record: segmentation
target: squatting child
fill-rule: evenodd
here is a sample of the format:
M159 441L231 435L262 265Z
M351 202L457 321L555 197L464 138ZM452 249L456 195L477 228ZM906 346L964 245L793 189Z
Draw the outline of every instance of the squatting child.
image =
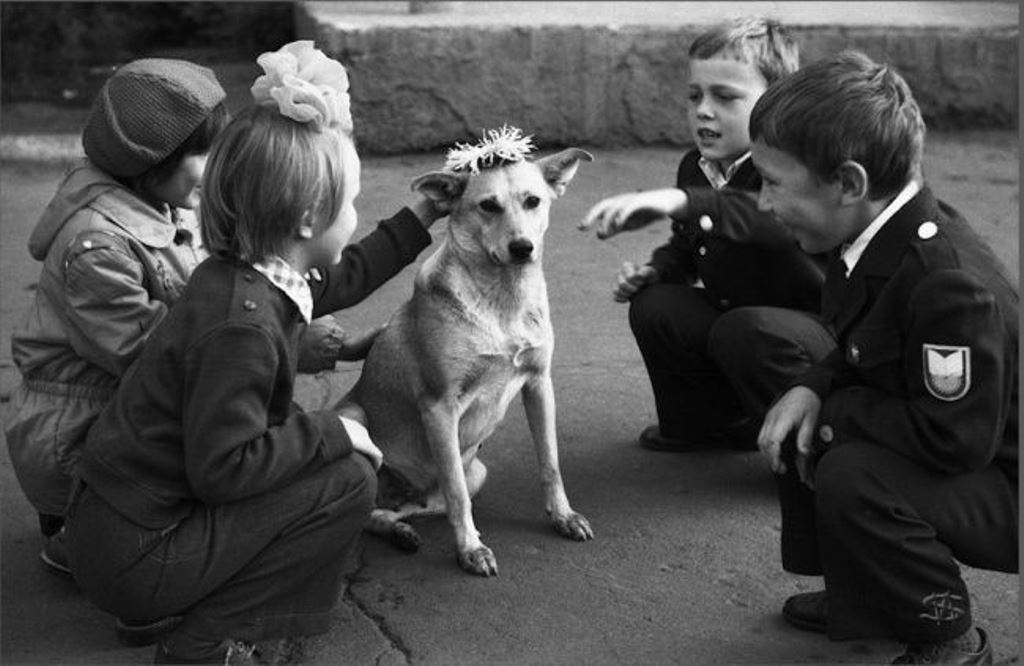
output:
M753 448L760 414L737 395L722 372L710 342L722 314L746 306L771 306L767 313L775 325L801 330L819 309L824 260L801 252L788 230L757 210L754 194L762 183L750 160L750 140L747 127L750 111L767 86L798 69L798 46L777 21L745 17L719 25L698 36L690 47L687 80L687 119L696 147L685 154L678 167L675 188L624 194L604 200L593 207L580 226L596 225L601 239L671 217L673 234L668 243L656 249L644 265L626 262L619 271L614 299L630 303L628 320L646 366L654 394L658 423L644 428L638 442L649 449L683 452L712 447ZM831 349L830 339L811 336L809 347L796 346L792 362L807 363ZM770 376L789 370L766 366L759 370Z
M254 642L299 637L325 631L340 589L346 560L373 506L380 455L355 414L301 410L292 403L299 335L311 318L355 304L410 262L431 241L426 229L441 215L425 198L386 221L362 241L346 248L357 222L353 203L360 190L360 162L352 140L346 72L308 42L296 42L258 58L266 73L252 85L254 104L240 113L214 142L201 190L202 238L211 256L194 271L180 299L123 379L113 401L101 414L83 446L67 524L69 554L77 582L94 603L128 623L166 626L155 653L156 663L224 663L227 658L252 658ZM303 279L316 267L320 280Z
M798 594L786 600L782 613L791 624L839 639L884 637L909 644L894 663L991 664L993 656L986 632L973 624L970 595L958 564L1015 573L1018 569L1019 525L1018 485L1019 299L1015 284L994 254L958 212L935 197L921 177L925 126L910 88L897 72L854 51L816 62L767 90L751 115L752 158L764 181L759 206L791 229L805 251L829 253L822 309L823 323L836 332L838 347L826 360L777 387L781 395L765 417L758 443L778 476L782 511L782 565L788 572L824 576L824 591Z
M33 230L29 242L30 255L43 263L38 285L24 321L12 335L11 353L23 379L14 394L5 430L11 462L22 491L38 513L43 540L41 559L52 571L70 574L62 529L77 450L100 411L112 397L123 372L137 358L149 336L178 299L191 272L204 258L194 211L199 205L198 187L212 141L228 122L224 91L211 70L181 59L147 58L127 63L108 79L94 100L81 137L86 157L69 169Z

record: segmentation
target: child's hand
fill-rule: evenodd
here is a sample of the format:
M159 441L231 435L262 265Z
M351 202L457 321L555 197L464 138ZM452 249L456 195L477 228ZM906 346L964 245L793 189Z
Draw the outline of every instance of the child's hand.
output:
M619 195L602 200L590 210L577 227L583 231L596 224L597 238L606 239L620 232L638 229L665 218L683 215L688 202L687 194L682 189L668 188Z
M313 373L334 368L337 361L357 361L365 358L376 337L386 325L379 327L361 335L352 335L345 331L332 316L328 315L314 320L300 338L298 370L303 373Z
M795 432L796 447L794 461L801 479L808 486L813 487L813 478L815 454L813 447L814 430L818 420L822 403L820 398L808 388L803 386L797 386L784 393L767 413L758 436L758 446L773 472L784 475L786 468L782 449L785 441Z
M300 338L298 353L298 371L304 373L315 373L320 371L333 369L339 357L339 352L346 334L342 328L333 317L328 315L312 321Z
M349 436L354 451L366 456L371 461L375 470L379 470L383 462L383 454L377 446L373 443L365 426L366 420L365 412L358 404L348 403L339 408L338 415Z
M386 328L387 324L384 324L361 335L350 335L342 331L342 337L338 349L336 359L340 361L355 361L365 359L376 337Z
M367 457L373 465L374 469L379 471L383 463L383 454L377 446L372 441L369 437L361 438L352 438L353 450Z
M618 273L616 286L613 292L613 299L618 302L627 302L640 290L647 285L657 282L659 278L657 271L654 267L646 264L638 267L631 262L625 262Z
M409 206L410 210L416 215L425 229L429 229L435 221L445 216L450 212L444 202L435 201L425 196L420 196L414 203Z

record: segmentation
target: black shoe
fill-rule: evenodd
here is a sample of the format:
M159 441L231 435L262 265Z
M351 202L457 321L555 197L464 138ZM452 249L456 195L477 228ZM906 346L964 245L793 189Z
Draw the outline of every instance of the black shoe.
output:
M225 641L224 647L215 653L203 658L183 658L169 652L162 642L157 644L153 664L223 664L227 666L254 666L262 663L260 656L254 645L240 641Z
M757 450L756 441L756 433L751 437L745 424L739 424L735 426L729 426L720 431L693 436L684 440L666 436L661 433L659 425L652 425L644 429L638 439L639 445L653 451L686 453L713 450Z
M892 664L946 664L970 666L977 665L988 665L993 663L992 648L985 631L979 627L974 627L980 641L974 651L966 651L954 641L932 644L909 645L904 654L896 658Z
M134 623L120 619L116 619L115 630L119 643L128 647L141 647L154 644L178 625L182 620L182 616L171 616L147 623Z
M827 627L827 596L825 591L796 594L785 601L782 611L785 620L792 625L801 629L822 633L826 633Z
M48 570L61 576L70 577L72 574L68 559L67 549L65 541L65 532L62 527L58 532L46 538L40 556L41 560Z
M653 425L645 428L641 433L638 439L638 444L648 450L666 452L692 452L712 448L709 444L705 443L698 444L691 442L665 436L661 434L659 426Z

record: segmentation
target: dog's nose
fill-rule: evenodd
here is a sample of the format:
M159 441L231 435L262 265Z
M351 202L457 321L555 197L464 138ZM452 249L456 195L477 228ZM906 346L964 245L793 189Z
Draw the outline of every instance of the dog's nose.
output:
M529 259L533 251L534 247L532 242L526 239L517 239L510 242L508 246L510 257L517 262L522 262Z

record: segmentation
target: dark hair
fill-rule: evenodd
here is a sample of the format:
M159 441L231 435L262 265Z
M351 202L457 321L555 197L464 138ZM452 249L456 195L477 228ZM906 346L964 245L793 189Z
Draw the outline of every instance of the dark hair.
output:
M173 152L160 162L136 177L129 179L133 189L145 191L152 185L167 179L175 171L185 156L208 153L216 136L229 124L230 117L227 109L223 102L216 105L207 117Z
M702 60L727 55L755 66L769 85L796 71L799 66L799 47L780 23L775 20L751 17L742 17L716 25L695 38L688 51L689 58Z
M306 218L311 218L317 228L336 219L343 204L345 180L344 163L346 154L356 155L350 135L338 130L319 130L311 124L294 121L272 108L250 106L240 113L217 138L212 147L200 190L200 218L202 239L207 251L220 258L234 258L250 263L260 262L275 254L280 255Z
M768 88L755 105L750 118L750 140L759 141L796 157L821 180L833 181L839 166L848 161L858 162L866 171L870 182L869 197L876 200L895 195L912 179L919 174L923 151L925 125L918 106L905 80L889 66L876 63L859 51L846 51L813 63Z

